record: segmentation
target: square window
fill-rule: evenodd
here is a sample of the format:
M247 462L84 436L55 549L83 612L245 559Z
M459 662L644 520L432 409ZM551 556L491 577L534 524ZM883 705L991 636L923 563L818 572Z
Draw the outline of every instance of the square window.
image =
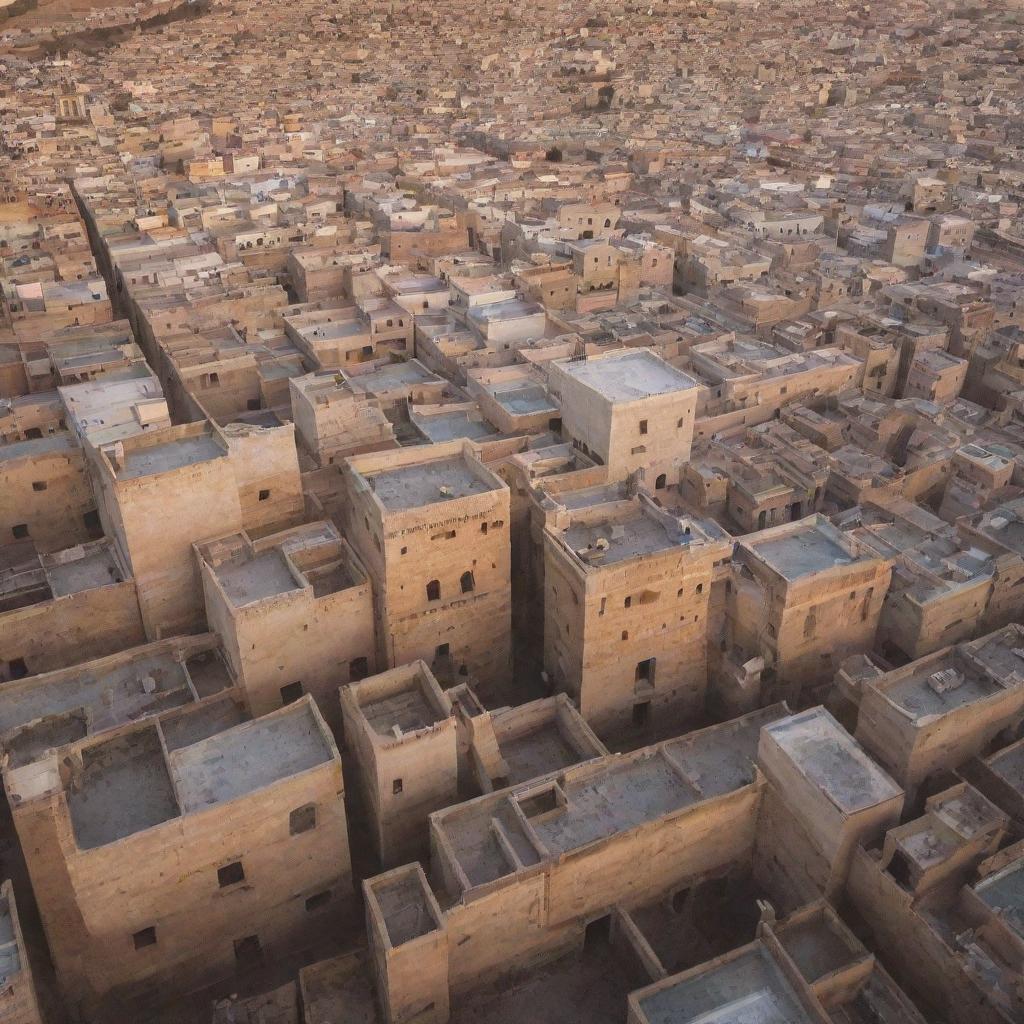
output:
M12 527L12 534L15 539L23 539L29 537L29 530L27 524L17 524Z
M305 902L305 907L307 912L312 912L326 905L330 902L332 894L330 890L326 890L307 898Z
M244 870L241 861L236 861L219 868L217 873L219 888L225 888L239 883L245 880Z
M262 958L262 952L258 937L254 934L234 941L234 949L236 961L243 965L252 965L260 962Z
M269 489L260 489L258 496L258 501L265 501L269 499L271 493Z
M134 947L137 950L156 944L156 936L155 927L151 926L137 932L132 936Z
M358 681L364 679L368 674L368 659L365 657L359 657L352 660L349 664L349 677L350 681Z
M392 790L393 795L400 795L403 791L403 781L401 778L393 779Z
M301 681L296 681L280 688L282 707L298 700L303 696L303 689Z
M20 679L26 677L29 673L25 660L21 657L16 657L8 662L8 669L9 677L14 680Z
M315 804L308 804L291 811L289 817L289 829L291 835L297 835L311 830L317 826L317 810Z
M34 481L32 484L33 491L38 492L42 492L46 491L48 486L45 481Z

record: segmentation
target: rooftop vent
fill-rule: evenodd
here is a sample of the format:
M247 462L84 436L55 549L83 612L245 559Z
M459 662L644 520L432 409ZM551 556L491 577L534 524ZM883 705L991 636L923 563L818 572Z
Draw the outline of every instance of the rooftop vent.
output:
M963 674L955 669L950 668L937 671L928 678L928 685L936 694L942 694L959 688L965 681Z

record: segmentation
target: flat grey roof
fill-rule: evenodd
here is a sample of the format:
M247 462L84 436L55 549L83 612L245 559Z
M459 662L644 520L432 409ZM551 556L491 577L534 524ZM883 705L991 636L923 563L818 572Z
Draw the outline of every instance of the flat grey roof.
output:
M793 580L839 566L852 564L857 559L817 525L778 537L759 540L755 537L745 542L757 555L788 580Z
M347 377L353 391L371 393L434 381L442 384L443 381L416 361L405 361L384 366L376 370L351 375Z
M878 766L824 708L813 709L766 725L764 729L803 775L813 780L844 813L854 813L902 795L902 789Z
M401 733L411 733L435 724L447 716L439 713L425 697L418 677L410 680L409 689L377 699L370 699L360 705L361 711L374 732L382 736L395 737L394 729L397 725Z
M511 412L518 415L547 411L557 411L558 407L543 387L534 383L509 386L500 389L496 388L491 391L493 397L498 403Z
M527 784L492 799L482 798L446 811L438 822L471 886L489 883L516 870L494 835L491 821L497 819L524 866L540 863L541 857L524 830L513 805L517 800L546 849L555 857L752 783L756 777L754 765L761 726L785 714L780 704L723 725L714 726L629 756L598 761L581 769L571 769L556 779L567 799L564 805L534 813L530 806L536 795L556 781L552 776L534 786Z
M628 517L615 518L596 523L574 523L562 535L566 544L575 552L586 551L580 557L586 564L595 568L673 548L687 546L694 538L690 534L641 511ZM607 541L607 548L603 553L595 546L599 540Z
M301 589L279 548L273 548L249 558L247 554L242 557L225 561L216 567L215 572L226 594L236 607L295 590Z
M308 702L287 712L260 718L175 751L170 756L170 764L181 798L183 813L193 812L246 795L331 760L333 755Z
M417 427L433 442L438 443L459 438L477 439L485 437L495 437L496 433L490 425L481 419L473 419L466 410L454 410L450 412L428 414L428 415L412 413L411 418Z
M380 471L367 476L379 500L389 511L401 511L487 492L495 488L479 478L462 456L453 457Z
M37 719L80 709L123 720L138 715L143 708L177 690L183 693L187 702L191 700L184 671L169 651L156 654L144 654L100 672L93 663L62 670L52 682L45 677L5 685L0 703L0 735ZM147 685L152 687L152 693L145 692Z
M585 360L570 360L559 364L565 372L609 400L615 402L625 402L678 391L688 390L697 386L695 380L646 349L638 349Z
M50 563L45 570L54 597L58 597L110 585L121 580L121 571L109 545L103 544L84 553L83 557L69 560L61 564Z
M470 320L483 324L517 319L544 313L544 307L536 303L515 299L510 299L502 301L469 307L468 316Z
M186 437L146 447L126 449L124 467L116 474L119 479L132 479L162 473L220 457L225 453L213 436L207 434L193 437Z
M943 715L1004 691L1000 685L954 652L938 661L931 661L919 670L890 684L882 677L879 688L886 697L915 720ZM952 687L930 685L937 672L949 672L957 674Z
M78 785L67 789L67 802L76 839L81 849L91 849L105 845L179 816L179 810L156 728L152 727L117 736L86 751Z
M534 730L499 740L499 751L508 768L508 784L513 785L530 780L551 772L566 768L583 760L590 755L581 755L563 735L557 719L552 719Z
M6 985L9 979L21 972L22 968L20 953L15 939L13 918L9 902L5 899L0 901L0 985Z
M778 1024L812 1024L812 1019L803 1008L795 991L760 942L725 963L686 977L674 984L657 990L639 1000L640 1006L649 1024Z
M71 450L79 447L76 440L70 433L64 431L58 434L7 444L0 444L0 462L15 461L22 458L36 458L45 454Z
M981 899L1007 923L1020 938L1024 941L1024 859L1018 859L1005 869L979 883L974 887L976 895Z

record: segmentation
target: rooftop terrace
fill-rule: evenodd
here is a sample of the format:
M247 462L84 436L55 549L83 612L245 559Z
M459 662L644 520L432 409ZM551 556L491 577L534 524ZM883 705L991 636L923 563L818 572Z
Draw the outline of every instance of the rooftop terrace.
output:
M687 522L653 515L643 509L630 509L629 514L612 516L602 521L573 523L561 536L564 543L590 568L611 565L630 559L674 548L685 547L695 540L703 539L703 534Z
M241 721L234 702L215 702L192 709L166 723L156 720L139 728L126 730L81 749L81 765L65 790L75 838L81 850L94 849L187 814L242 797L336 758L336 752L308 696L280 711L252 721Z
M434 814L433 818L470 888L497 880L518 870L506 851L512 849L522 866L530 866L630 830L754 782L756 752L761 726L786 716L785 705L775 705L736 720L629 754L605 757ZM524 817L539 840L538 846L523 824ZM508 845L497 842L494 821Z
M795 528L788 524L776 530L770 530L746 539L741 543L778 574L791 581L853 563L859 556L850 551L842 534L820 517L809 518L798 523Z
M803 1007L797 994L763 944L758 942L735 952L723 962L702 966L679 976L667 984L659 983L633 995L646 1024L813 1024L814 1020Z
M647 349L630 349L591 359L562 361L557 365L566 373L587 386L609 402L628 402L653 396L691 389L698 386L693 378L675 368Z
M437 460L383 470L368 475L371 487L385 508L390 511L401 511L484 493L494 489L493 485L481 478L463 457L456 456Z
M843 812L849 814L872 807L902 795L902 790L874 762L825 709L820 707L765 725L765 733L802 774L813 781L826 792L831 802Z
M123 465L117 472L118 480L132 479L160 474L221 457L226 452L211 434L202 434L197 436L180 437L157 444L126 448Z

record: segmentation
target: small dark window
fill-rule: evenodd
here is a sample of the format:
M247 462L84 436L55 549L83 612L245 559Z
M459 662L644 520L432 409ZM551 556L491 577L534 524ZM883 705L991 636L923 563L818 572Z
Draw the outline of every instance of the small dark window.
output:
M289 829L291 835L297 835L311 830L316 827L317 819L317 810L315 804L308 804L291 811L289 817Z
M364 679L368 674L368 659L365 657L358 657L349 662L349 677L350 681L358 681Z
M667 475L663 473L658 475L656 479L655 486L656 490L665 489L667 482Z
M303 695L303 689L301 681L296 681L280 688L282 706L287 705L300 699Z
M440 599L441 595L441 586L439 581L435 579L428 582L426 586L426 595L428 601L435 601Z
M639 433L642 435L646 435L648 432L648 421L645 419L639 421Z
M98 510L92 509L83 514L83 524L89 532L101 530L101 525Z
M472 592L475 588L475 582L473 574L471 571L465 571L460 578L460 585L463 593L467 593Z
M29 440L34 439L41 439L43 435L41 429L37 427L29 428L25 431L25 439Z
M271 493L269 489L260 489L258 496L258 500L262 502L268 500Z
M632 600L631 596L627 596L624 600L624 607L627 608L631 607Z
M650 710L651 705L649 700L632 705L632 720L634 726L643 726L647 724L649 720Z
M217 874L219 887L223 888L240 883L245 879L244 870L241 861L236 861L219 868Z
M448 658L450 655L450 647L448 643L444 643L437 646L435 650L435 660L440 660Z
M8 661L8 671L10 678L14 680L23 678L30 674L24 658L18 657Z
M261 407L260 399L256 398L257 399L249 399L247 402L247 407L248 411L258 411Z
M210 384L219 384L219 374L215 372L210 374Z
M331 890L326 890L305 899L305 908L307 912L312 912L326 905L331 901Z
M142 949L157 943L155 927L151 926L134 933L132 937L135 950Z
M29 530L27 524L17 524L12 527L12 534L14 538L19 539L29 538Z
M400 795L403 791L403 781L401 778L393 779L392 790L393 795Z
M37 492L41 492L46 491L48 486L45 481L34 481L32 484L33 491Z
M656 658L650 658L642 661L638 662L635 671L635 681L638 683L645 682L653 685L654 679Z
M234 941L234 949L236 961L240 964L247 965L252 965L260 962L262 958L262 952L259 940L255 934Z

